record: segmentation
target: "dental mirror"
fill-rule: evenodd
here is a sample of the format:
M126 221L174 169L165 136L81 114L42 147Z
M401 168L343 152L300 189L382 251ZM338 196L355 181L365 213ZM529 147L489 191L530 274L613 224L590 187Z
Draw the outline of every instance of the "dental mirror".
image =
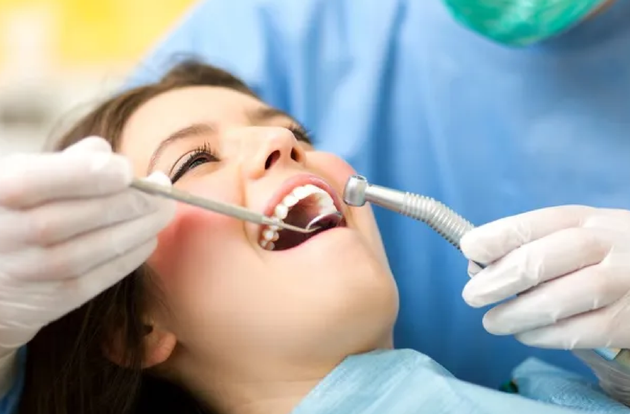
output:
M305 229L310 232L323 228L332 228L337 226L341 222L343 217L339 211L332 213L321 214L312 219L306 226Z

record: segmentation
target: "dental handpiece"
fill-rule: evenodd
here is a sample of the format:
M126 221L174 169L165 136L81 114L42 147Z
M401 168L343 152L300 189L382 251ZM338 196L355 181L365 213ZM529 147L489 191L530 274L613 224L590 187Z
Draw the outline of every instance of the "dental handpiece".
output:
M359 207L368 202L425 223L460 251L460 242L462 237L475 226L467 220L442 203L430 197L411 193L371 184L362 176L355 175L349 178L345 187L343 197L345 203L351 206ZM626 369L630 369L630 350L614 348L599 348L592 350L607 361L614 361ZM476 263L481 268L485 268L484 264Z
M380 206L425 223L455 247L460 250L460 240L467 232L473 229L474 225L437 200L429 197L396 190L371 184L363 176L352 176L346 184L343 197L346 204L357 207L362 206L367 202Z

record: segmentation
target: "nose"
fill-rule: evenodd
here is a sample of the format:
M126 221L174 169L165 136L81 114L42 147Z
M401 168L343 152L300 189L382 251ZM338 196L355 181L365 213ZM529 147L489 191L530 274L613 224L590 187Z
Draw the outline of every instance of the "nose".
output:
M292 132L286 128L274 127L261 127L255 134L254 142L247 143L243 142L244 145L248 145L257 146L251 159L246 162L247 175L252 179L256 179L261 177L271 169L276 166L285 165L292 163L303 164L305 157L305 151L299 146L296 138Z

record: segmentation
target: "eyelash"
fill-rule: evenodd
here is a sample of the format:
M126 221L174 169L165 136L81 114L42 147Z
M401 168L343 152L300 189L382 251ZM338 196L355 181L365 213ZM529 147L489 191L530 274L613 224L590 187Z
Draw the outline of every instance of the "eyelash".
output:
M176 171L171 178L171 182L174 183L180 179L187 172L193 168L195 163L205 157L207 158L206 162L218 162L221 160L208 143L204 143L203 145L193 150L186 158L186 159ZM312 140L311 141L310 133L301 126L297 124L294 124L287 127L292 133L298 141L311 144Z
M310 132L304 129L301 125L297 124L292 124L287 127L288 130L292 132L296 139L301 142L308 144L312 144L312 137Z
M202 156L203 157L207 158L206 162L217 162L221 160L219 158L207 142L203 144L203 145L195 149L187 156L185 160L173 175L171 180L173 184L174 183L181 178L185 173L194 168L194 164L198 161L202 160Z

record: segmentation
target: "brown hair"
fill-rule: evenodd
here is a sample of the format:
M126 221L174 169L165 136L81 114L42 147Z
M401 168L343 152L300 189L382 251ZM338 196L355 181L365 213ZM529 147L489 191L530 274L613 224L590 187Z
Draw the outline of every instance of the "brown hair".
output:
M215 412L203 405L184 389L141 369L143 357L143 338L147 330L141 318L148 296L149 269L142 266L120 282L81 307L42 329L28 345L25 382L19 414L53 414L200 413L209 414ZM178 65L157 82L130 90L107 100L82 119L62 137L56 146L56 150L61 150L88 136L96 135L106 138L115 150L119 147L122 131L127 121L138 108L155 96L173 89L191 86L219 86L234 89L252 96L257 96L243 82L223 70L196 62L188 61ZM115 364L105 357L103 347L114 335L119 337L126 353L124 357L126 368Z

